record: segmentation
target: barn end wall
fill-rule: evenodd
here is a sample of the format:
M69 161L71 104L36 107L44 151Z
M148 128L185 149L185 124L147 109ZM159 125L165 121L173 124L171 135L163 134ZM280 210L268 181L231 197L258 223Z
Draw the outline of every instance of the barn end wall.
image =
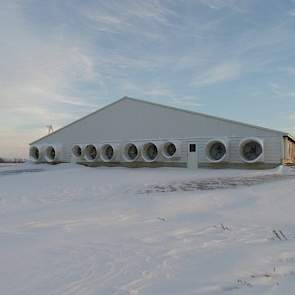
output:
M164 141L170 141L177 140L181 142L180 152L179 157L175 160L168 160L161 156L154 162L147 165L178 165L182 166L187 163L188 155L188 143L193 142L197 144L198 160L199 166L222 167L221 163L210 164L206 155L206 146L209 140L220 138L224 138L228 140L229 148L229 156L223 165L239 166L240 165L254 167L259 165L257 164L246 165L241 158L240 153L240 141L246 138L256 138L263 141L264 149L264 158L262 166L278 165L283 162L284 147L282 143L283 132L273 130L197 113L177 109L146 102L134 99L124 98L61 129L50 135L40 139L30 145L39 145L62 144L63 148L63 156L61 161L66 162L71 162L76 160L72 157L71 149L74 144L100 144L111 143L118 144L121 149L124 144L131 142L136 142L140 143L149 142L160 143ZM124 163L120 149L119 156L115 161L121 165ZM139 158L134 165L143 165L144 161Z

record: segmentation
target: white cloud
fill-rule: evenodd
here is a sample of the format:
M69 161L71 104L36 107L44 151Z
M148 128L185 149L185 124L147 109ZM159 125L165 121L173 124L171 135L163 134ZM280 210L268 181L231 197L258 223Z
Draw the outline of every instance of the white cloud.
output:
M81 12L83 16L91 22L93 22L97 30L115 34L120 33L138 34L142 37L160 40L165 36L160 31L159 26L173 26L169 19L170 16L177 17L177 14L161 1L157 0L148 0L150 1L141 0L133 1L127 0L125 1L107 1L84 7ZM148 31L146 28L147 24L149 27Z
M204 106L204 104L200 102L200 98L197 96L172 96L172 100L171 101L174 106L184 109L188 109L193 111L197 111L199 109Z
M125 82L122 86L126 95L136 98L143 98L152 101L157 102L161 101L164 105L165 104L177 107L191 109L195 110L200 107L204 105L200 103L200 98L196 96L182 94L182 96L174 92L169 86L159 82L154 82L147 85L137 85L131 82Z
M295 97L295 91L294 89L290 89L290 87L283 86L277 83L270 83L270 89L272 93L275 97L282 98L286 98L290 97L291 98Z
M240 76L241 72L241 65L238 63L233 62L229 63L225 63L219 64L211 68L205 72L197 75L198 76L195 76L192 82L192 85L198 87L203 87L208 86L212 84L224 82L236 79Z
M287 67L286 69L287 73L292 74L290 75L295 75L295 67Z
M236 0L199 0L202 4L209 7L209 8L218 10L220 9L224 9L224 8L233 10L237 12L246 12L245 8L242 5L242 1Z

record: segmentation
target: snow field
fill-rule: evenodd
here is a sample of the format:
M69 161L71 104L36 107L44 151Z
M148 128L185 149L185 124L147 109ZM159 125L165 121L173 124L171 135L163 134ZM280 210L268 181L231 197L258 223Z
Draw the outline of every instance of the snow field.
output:
M289 294L295 286L295 229L294 208L295 170L285 167L264 171L238 170L216 170L202 169L193 171L181 168L137 169L115 168L90 168L73 165L58 165L54 166L25 164L14 167L0 167L0 278L1 294L39 295L44 294L118 295L177 294ZM195 184L205 183L210 183L210 189L202 190ZM262 179L257 183L249 183L249 179ZM190 184L190 190L183 190L183 184ZM230 186L223 185L235 182Z

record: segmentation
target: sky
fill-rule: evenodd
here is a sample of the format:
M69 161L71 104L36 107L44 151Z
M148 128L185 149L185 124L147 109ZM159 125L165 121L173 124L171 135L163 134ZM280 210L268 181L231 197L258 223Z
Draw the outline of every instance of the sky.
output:
M0 0L0 157L28 157L28 143L48 133L46 126L51 124L56 129L124 96L129 96L289 132L295 133L295 0L116 0L101 1L55 0L48 1L36 0Z

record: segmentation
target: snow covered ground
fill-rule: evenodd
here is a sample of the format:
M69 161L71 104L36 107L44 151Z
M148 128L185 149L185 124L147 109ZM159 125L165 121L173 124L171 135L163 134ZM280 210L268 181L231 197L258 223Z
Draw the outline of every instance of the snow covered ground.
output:
M216 170L202 169L194 171L180 168L137 169L117 168L90 168L74 165L42 165L22 164L0 168L0 294L15 295L93 295L129 295L248 294L292 294L295 287L295 170L281 167L265 171L237 170Z

